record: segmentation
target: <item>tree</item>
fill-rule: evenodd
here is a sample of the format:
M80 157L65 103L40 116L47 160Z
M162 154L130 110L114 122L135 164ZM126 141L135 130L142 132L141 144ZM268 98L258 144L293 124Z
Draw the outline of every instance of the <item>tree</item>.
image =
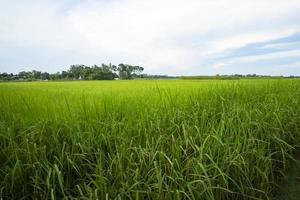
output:
M62 71L61 76L62 79L67 79L69 75L70 74L66 71Z
M22 71L18 73L19 80L20 79L26 79L30 78L31 74L31 72Z
M41 79L42 72L40 71L33 70L32 73L32 77L35 79Z
M125 65L121 63L122 64L119 64L117 69L119 74L119 78L122 79L127 79L128 77L126 67L126 65Z
M50 78L50 74L48 72L44 72L41 74L42 80L49 80Z
M102 69L102 79L105 80L112 80L114 79L114 75L112 70L112 66L111 64L107 65L106 64L102 64L101 71Z
M5 81L9 81L14 79L14 76L11 72L10 74L6 73L2 73L1 75L0 73L0 79Z
M79 77L83 77L84 75L84 67L86 66L82 65L71 65L69 71L70 74L72 74L72 78L77 79L79 79Z
M100 80L112 80L118 77L117 72L121 79L132 79L138 77L142 77L141 73L144 69L143 67L130 65L126 64L122 64L122 63L117 66L110 63L108 64L101 64L101 66L95 65L91 66L79 65L71 65L69 69L70 70L49 74L51 73L34 70L30 71L22 71L15 75L6 73L0 73L0 80L52 80L71 79Z
M60 72L57 72L53 74L50 74L50 79L53 80L60 80L61 79L61 75Z
M119 71L119 75L120 79L131 79L136 76L135 72L136 73L140 74L144 69L143 67L138 66L134 66L126 64L121 64L123 63L119 64L117 70Z

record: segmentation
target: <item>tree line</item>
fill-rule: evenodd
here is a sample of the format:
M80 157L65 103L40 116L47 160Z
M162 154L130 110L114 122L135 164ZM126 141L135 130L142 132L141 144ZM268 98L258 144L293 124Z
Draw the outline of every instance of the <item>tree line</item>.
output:
M53 73L44 72L36 70L28 71L22 71L16 74L10 73L0 73L0 80L4 81L23 80L33 81L34 80L113 80L118 78L123 79L132 79L144 76L141 74L145 68L139 66L135 66L127 64L122 64L122 63L117 66L111 64L102 64L101 66L95 65L91 66L81 65L71 65L69 70Z
M223 74L225 75L216 74L218 75L206 75L188 76L182 76L179 78L186 80L202 80L200 79L218 80L243 79L251 79L268 78L300 78L299 76L289 75L291 76L286 76L280 75L276 76L268 75L247 74L246 75L240 74L235 74L229 75Z

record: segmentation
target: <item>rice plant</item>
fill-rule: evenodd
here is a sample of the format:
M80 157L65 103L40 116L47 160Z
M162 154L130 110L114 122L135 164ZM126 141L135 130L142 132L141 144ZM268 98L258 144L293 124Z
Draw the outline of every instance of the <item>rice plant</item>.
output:
M253 80L161 80L109 81L0 83L0 199L7 199L192 199L210 200L229 199L269 199L278 181L284 172L300 142L300 80L275 79Z

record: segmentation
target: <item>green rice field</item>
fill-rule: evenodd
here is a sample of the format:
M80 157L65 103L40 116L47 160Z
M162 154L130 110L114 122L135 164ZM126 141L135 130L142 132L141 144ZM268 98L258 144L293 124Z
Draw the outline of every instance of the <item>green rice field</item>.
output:
M244 80L141 80L119 81L92 81L0 83L0 199L169 199L206 200L267 199L271 198L276 186L281 180L300 143L300 79L246 79Z

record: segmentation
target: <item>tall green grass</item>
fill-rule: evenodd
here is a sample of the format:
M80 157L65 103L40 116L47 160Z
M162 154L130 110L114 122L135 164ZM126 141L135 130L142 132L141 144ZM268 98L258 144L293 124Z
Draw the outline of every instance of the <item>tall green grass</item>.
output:
M163 80L159 81L115 81L4 83L0 84L0 198L7 199L161 199L268 199L276 183L278 177L283 173L294 150L300 143L300 80L244 80L204 81Z

